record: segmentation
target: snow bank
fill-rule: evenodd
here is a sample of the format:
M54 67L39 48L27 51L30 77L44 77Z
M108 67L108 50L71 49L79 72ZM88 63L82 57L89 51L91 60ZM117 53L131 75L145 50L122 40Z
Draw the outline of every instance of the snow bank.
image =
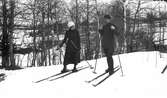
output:
M2 72L8 75L5 81L0 82L0 93L1 91L0 97L3 98L60 98L115 98L166 98L167 84L166 86L167 80L167 72L161 74L162 69L166 66L167 62L167 54L161 54L161 56L159 52L134 52L136 53L119 54L122 65L124 76L121 76L121 70L120 70L100 85L95 88L90 84L85 83L85 81L91 79L97 75L103 72L107 67L106 58L102 58L97 60L97 71L96 69L97 74L92 73L93 70L88 68L60 79L52 81L49 81L55 79L54 75L60 72L62 68L62 65L58 65L45 67L37 67L29 68L21 70L13 71L4 71ZM114 66L118 66L120 64L118 59L118 55L114 55ZM77 67L85 66L89 66L87 62L83 60ZM87 61L94 67L96 60ZM35 82L42 79L47 79L41 82L35 84ZM73 68L73 65L69 65L68 68L71 69ZM54 77L47 78L51 76ZM99 80L95 81L96 82Z

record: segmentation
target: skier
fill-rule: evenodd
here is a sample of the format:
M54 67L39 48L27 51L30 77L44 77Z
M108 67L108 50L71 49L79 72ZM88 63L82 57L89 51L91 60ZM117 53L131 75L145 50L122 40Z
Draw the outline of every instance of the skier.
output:
M67 69L67 65L70 64L74 64L74 67L72 71L74 72L78 72L77 71L76 67L77 65L80 61L80 38L78 30L75 28L75 26L74 22L70 21L69 23L68 21L68 26L69 30L67 31L66 32L65 36L63 40L60 45L59 45L57 49L59 49L64 45L62 44L66 43L66 48L64 60L63 64L64 66L63 70L61 72L63 73L68 71Z
M102 39L102 47L107 58L108 68L106 71L107 73L108 71L110 75L111 74L114 72L114 62L112 57L114 52L114 48L118 48L118 42L116 41L117 39L118 34L117 32L117 28L113 23L112 25L111 20L114 18L109 15L105 15L104 18L105 22L105 26L104 24L103 26L99 31L100 34Z

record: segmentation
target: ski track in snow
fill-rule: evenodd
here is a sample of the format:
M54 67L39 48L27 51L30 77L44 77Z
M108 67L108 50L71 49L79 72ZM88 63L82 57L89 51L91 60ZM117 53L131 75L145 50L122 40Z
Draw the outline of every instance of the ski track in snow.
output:
M105 81L97 87L94 87L90 84L84 82L87 80L89 80L101 73L103 73L107 66L106 58L102 58L97 61L97 68L96 72L99 74L93 74L91 69L88 68L72 74L66 77L57 80L49 81L57 77L52 77L41 82L35 83L37 81L54 75L60 72L62 68L62 65L58 65L46 67L39 67L29 68L21 70L11 71L0 70L0 73L5 73L7 76L5 80L0 83L0 98L165 98L167 97L166 93L167 89L167 71L163 74L161 74L162 69L167 65L167 54L161 54L161 56L159 52L135 52L137 53L121 54L120 57L124 74L123 78L121 75L121 70L120 70L110 77ZM119 65L118 56L114 56L115 66ZM90 66L84 61L78 65L78 67L85 66ZM88 62L94 66L95 60L91 60L93 61ZM70 65L69 68L73 68Z

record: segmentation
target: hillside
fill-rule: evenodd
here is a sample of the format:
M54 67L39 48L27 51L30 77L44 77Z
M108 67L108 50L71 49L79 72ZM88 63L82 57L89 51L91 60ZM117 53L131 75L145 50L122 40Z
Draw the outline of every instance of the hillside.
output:
M121 75L121 70L120 70L110 77L105 81L97 87L93 87L91 84L97 83L95 82L89 84L84 82L91 79L99 74L103 73L106 68L106 58L98 59L97 64L97 71L96 69L97 74L93 74L91 69L87 68L80 71L67 76L63 78L55 79L59 76L53 76L62 70L62 65L51 66L47 67L35 67L19 70L14 71L10 71L0 70L0 74L1 73L7 74L5 80L0 82L0 89L1 95L0 93L1 98L165 98L167 97L166 93L167 89L167 72L161 74L162 69L167 65L167 54L163 54L159 55L159 52L135 52L137 53L121 54L120 57L124 74L123 78ZM80 67L85 67L90 66L84 61L77 66ZM118 56L114 56L115 66L119 65ZM95 60L91 60L93 61L88 62L94 66ZM71 69L73 65L69 65L68 68ZM37 83L34 83L42 79L45 79ZM98 81L102 79L96 80Z

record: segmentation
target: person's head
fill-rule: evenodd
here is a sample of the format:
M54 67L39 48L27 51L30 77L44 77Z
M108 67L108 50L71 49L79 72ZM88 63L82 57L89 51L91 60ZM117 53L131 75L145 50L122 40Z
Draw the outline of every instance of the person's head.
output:
M112 18L110 15L104 15L104 19L106 23L110 23Z
M71 29L75 29L75 23L73 21L69 21L71 22L68 22L68 28Z

